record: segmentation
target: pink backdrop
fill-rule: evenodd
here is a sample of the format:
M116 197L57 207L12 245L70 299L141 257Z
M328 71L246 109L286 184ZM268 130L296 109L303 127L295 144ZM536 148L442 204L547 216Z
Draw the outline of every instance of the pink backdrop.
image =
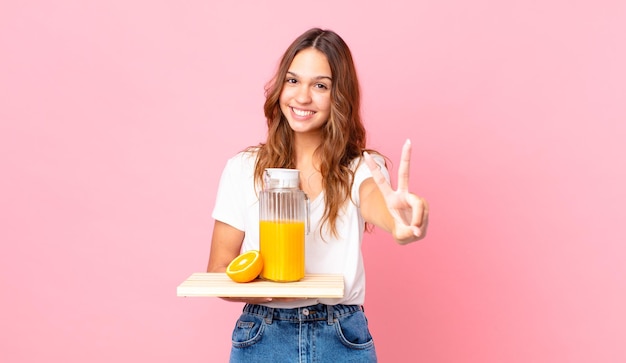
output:
M414 144L411 187L430 201L432 218L428 240L405 247L396 246L388 236L376 232L364 242L369 285L366 306L381 362L626 362L626 250L623 230L626 140L626 3L621 0L574 1L552 0L543 2L464 0L381 2L364 6L361 1L268 2L156 1L62 1L4 1L0 6L0 246L0 360L4 362L224 362L230 346L230 332L241 306L213 298L176 298L176 286L193 272L205 270L213 221L210 217L219 175L226 159L240 149L263 139L265 132L262 114L263 85L271 76L279 56L292 39L313 25L337 30L352 47L362 81L364 109L371 145L397 161L402 141L409 136Z

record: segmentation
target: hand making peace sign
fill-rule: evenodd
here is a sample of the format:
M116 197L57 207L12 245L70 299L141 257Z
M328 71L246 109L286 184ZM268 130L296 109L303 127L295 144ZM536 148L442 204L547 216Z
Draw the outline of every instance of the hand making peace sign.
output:
M387 207L394 220L394 227L391 233L398 242L403 243L408 243L421 239L425 237L428 224L428 205L426 201L408 190L411 147L410 140L407 140L403 146L398 172L398 183L397 190L394 191L389 183L372 157L365 151L364 156L365 160L372 174L373 178L384 198Z

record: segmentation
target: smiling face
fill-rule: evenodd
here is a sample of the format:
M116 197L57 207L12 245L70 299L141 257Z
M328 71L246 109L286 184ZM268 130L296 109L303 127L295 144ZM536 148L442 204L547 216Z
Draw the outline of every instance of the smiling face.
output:
M282 89L279 100L281 111L286 118L292 130L297 133L317 133L329 118L331 109L331 97L332 73L326 55L313 48L308 48L299 52L294 58L287 72L285 82Z

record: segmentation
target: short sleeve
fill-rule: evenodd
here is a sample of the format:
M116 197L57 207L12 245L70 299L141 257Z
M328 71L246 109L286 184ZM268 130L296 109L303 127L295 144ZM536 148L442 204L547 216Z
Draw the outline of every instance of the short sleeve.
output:
M352 189L352 198L358 207L360 203L359 197L360 195L359 191L361 183L367 179L372 177L371 172L362 157L354 160L354 164L356 167ZM381 171L388 182L390 182L390 177L389 172L385 165L385 161L382 155L376 154L370 154L375 161L380 167Z
M228 160L222 172L218 188L215 205L211 216L215 219L230 225L242 231L245 231L245 213L246 209L245 194L243 192L245 188L243 183L248 183L251 178L249 174L241 154Z

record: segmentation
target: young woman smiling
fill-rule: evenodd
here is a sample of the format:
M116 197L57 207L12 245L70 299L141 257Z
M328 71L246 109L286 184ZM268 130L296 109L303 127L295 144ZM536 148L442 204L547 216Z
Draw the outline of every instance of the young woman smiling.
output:
M226 298L226 300L246 303L232 334L231 362L376 362L376 354L374 344L362 306L365 300L365 274L360 244L369 224L389 232L398 243L405 244L425 238L428 222L428 206L425 200L408 190L411 146L409 140L404 144L398 171L398 187L392 190L384 156L366 148L366 133L361 119L359 84L351 52L341 37L333 31L314 28L304 33L291 44L283 55L276 73L266 88L265 115L269 132L265 142L248 148L229 159L221 177L213 215L215 221L208 267L208 272L223 272L231 261L242 252L259 249L259 224L258 193L262 186L264 169L269 168L294 168L300 170L300 186L310 199L311 233L306 236L306 273L343 274L345 296L340 299Z

